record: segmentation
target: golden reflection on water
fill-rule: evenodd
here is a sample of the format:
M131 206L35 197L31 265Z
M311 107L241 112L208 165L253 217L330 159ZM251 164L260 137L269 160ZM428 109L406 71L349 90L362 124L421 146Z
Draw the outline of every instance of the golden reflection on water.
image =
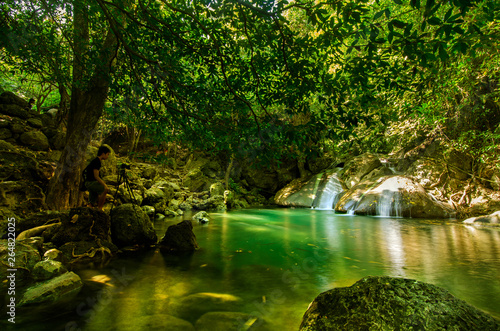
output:
M446 288L456 296L500 318L500 233L499 229L477 228L442 222L338 215L328 211L282 209L278 210L255 210L216 214L208 225L194 225L200 249L188 260L172 265L161 252L147 254L128 271L136 277L126 286L114 285L119 291L109 289L112 299L98 303L94 317L84 330L99 330L128 321L133 324L144 316L175 315L176 304L190 295L197 294L231 300L242 299L245 305L237 311L257 312L278 330L296 330L308 305L319 293L335 287L349 286L366 275L385 275L418 279Z

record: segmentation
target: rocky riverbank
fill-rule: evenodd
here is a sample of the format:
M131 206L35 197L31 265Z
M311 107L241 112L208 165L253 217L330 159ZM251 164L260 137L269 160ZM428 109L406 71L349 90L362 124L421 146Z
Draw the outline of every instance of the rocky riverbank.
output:
M300 167L293 159L284 167L271 166L266 169L260 169L243 160L235 161L230 168L230 186L225 188L227 161L208 156L200 152L180 151L172 163L141 162L115 153L103 163L102 176L110 188L104 212L84 207L79 207L64 211L52 211L47 209L46 198L49 181L55 171L65 140L64 128L58 126L52 113L38 114L26 109L27 102L11 93L3 93L0 97L0 231L7 234L9 220L15 220L16 246L16 265L19 290L22 294L19 305L61 302L74 296L83 286L81 279L72 270L83 264L104 264L117 254L128 250L157 248L168 254L184 254L198 249L190 219L169 228L163 238L158 238L153 227L154 221L207 211L221 212L232 209L274 205L329 208L344 213L411 217L468 219L466 224L497 224L500 207L500 177L496 170L486 171L488 178L474 179L470 173L470 160L465 160L459 156L445 154L437 140L421 150L395 155L362 154L343 160L327 156L308 162ZM6 260L9 250L8 239L0 240L0 258ZM100 142L95 141L87 150L87 160L94 158ZM209 222L207 215L202 213L193 219L197 222Z

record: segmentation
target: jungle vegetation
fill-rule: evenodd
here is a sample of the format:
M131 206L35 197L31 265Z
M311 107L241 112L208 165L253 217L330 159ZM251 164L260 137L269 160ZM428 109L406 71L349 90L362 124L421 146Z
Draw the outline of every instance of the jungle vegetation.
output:
M495 0L214 0L5 0L0 3L0 88L37 99L37 110L57 104L63 117L67 117L67 142L55 175L50 184L48 201L52 201L52 208L61 209L75 205L84 152L100 120L106 119L147 135L159 143L173 141L195 148L226 155L227 160L244 159L257 164L277 163L285 156L303 161L325 153L343 154L364 151L388 153L398 148L416 146L422 137L440 136L453 148L469 154L482 163L498 159L500 111L498 82L500 61L500 2Z

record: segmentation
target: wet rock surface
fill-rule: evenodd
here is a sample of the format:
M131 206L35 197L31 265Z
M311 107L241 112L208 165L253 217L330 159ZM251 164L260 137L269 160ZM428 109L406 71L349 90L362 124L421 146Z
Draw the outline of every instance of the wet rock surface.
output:
M136 245L149 245L157 243L157 236L154 230L152 222L146 212L136 205L130 204L123 204L113 209L110 214L111 220L111 231L113 243L120 247Z
M321 293L310 305L304 316L299 331L354 330L500 330L500 322L487 314L473 307L452 295L444 289L430 284L410 279L387 277L373 277L369 276L360 280L350 287L337 288Z
M177 224L170 226L167 230L164 236L159 243L160 248L164 251L172 252L187 253L192 252L199 248L198 243L197 245L196 237L193 231L193 226L191 221L186 220Z
M67 272L59 276L43 282L38 283L28 288L24 293L18 305L21 306L45 302L51 303L66 299L70 299L77 295L83 285L82 281L78 275L72 272Z

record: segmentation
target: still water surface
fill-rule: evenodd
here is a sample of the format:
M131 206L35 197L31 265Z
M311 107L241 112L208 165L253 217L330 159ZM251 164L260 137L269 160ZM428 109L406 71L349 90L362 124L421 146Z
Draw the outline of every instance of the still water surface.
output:
M234 310L253 314L265 319L272 330L297 330L309 303L320 293L335 287L349 286L364 276L383 275L412 278L444 287L456 296L500 319L500 229L471 227L445 221L402 219L340 215L328 210L294 209L253 209L211 215L213 221L204 225L193 224L200 249L190 257L181 260L153 251L116 259L104 268L97 270L82 270L78 272L87 284L104 284L100 287L88 287L77 299L72 310L51 319L46 315L43 319L51 329L72 330L139 330L145 319L160 320L188 295L203 292L222 294L229 298L242 298L242 304L236 305ZM171 223L155 223L160 238ZM36 330L43 330L38 322Z

